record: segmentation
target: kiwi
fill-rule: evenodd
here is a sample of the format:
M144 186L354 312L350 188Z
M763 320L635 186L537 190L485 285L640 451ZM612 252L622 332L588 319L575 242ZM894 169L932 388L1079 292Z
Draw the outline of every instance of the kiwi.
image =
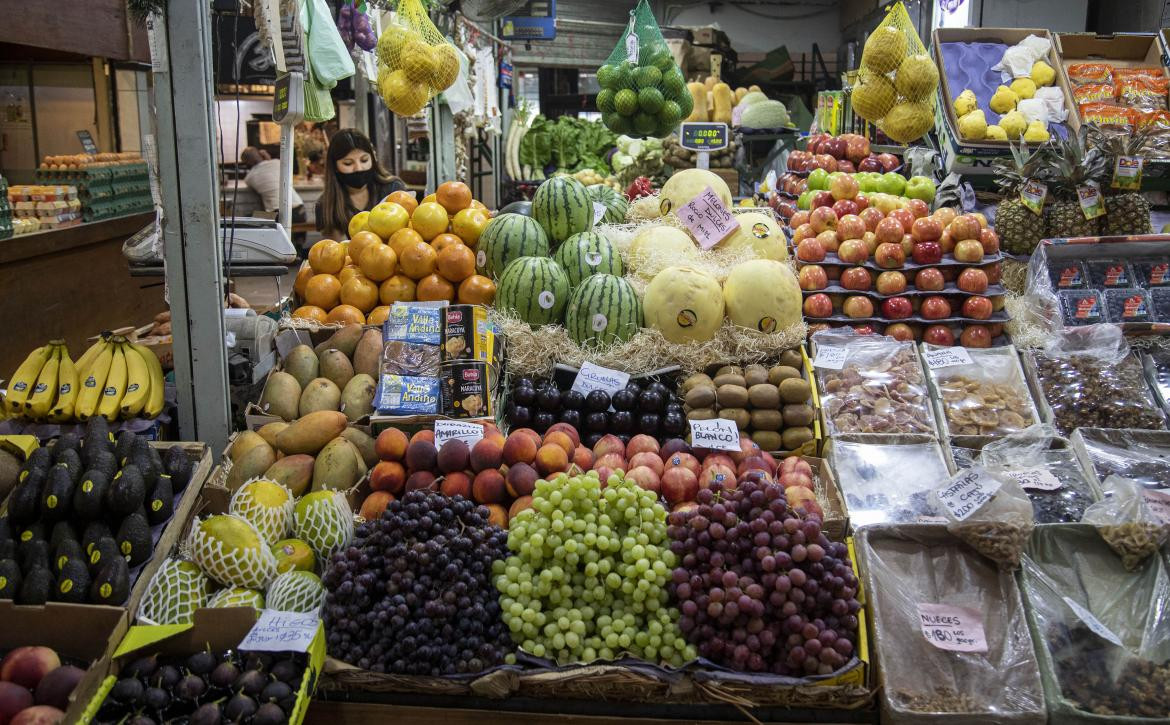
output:
M785 404L782 409L783 423L787 426L793 427L800 426L811 426L815 416L815 412L811 405L805 404Z
M780 396L785 403L803 403L807 401L811 395L809 385L807 381L800 378L788 378L781 381L779 385L779 390Z
M726 374L743 375L744 369L737 365L725 365L719 367L716 372L716 377Z
M755 409L777 410L780 405L780 395L776 386L766 382L753 385L748 389L748 396L751 406Z
M717 388L726 385L732 385L746 388L746 380L742 374L734 373L725 373L716 376L713 382Z
M687 412L686 416L688 420L710 420L717 417L714 409L708 407L706 408L699 408L693 409Z
M780 357L779 362L780 365L792 367L798 369L803 368L803 357L799 348L793 348L783 352Z
M755 385L768 382L768 369L761 365L753 364L745 367L744 374L746 383L749 388Z
M800 379L801 375L799 369L791 366L777 365L770 369L769 374L769 383L779 386L783 380L794 378Z
M774 431L758 430L751 433L751 438L763 451L770 452L782 450L782 437L780 433Z
M717 389L716 393L719 406L721 410L727 408L744 408L748 405L749 397L747 389L741 385L725 384L721 384Z
M734 421L740 430L747 430L751 419L749 411L741 407L732 407L728 408L720 407L718 417Z
M783 423L782 417L779 411L771 409L753 409L751 412L751 429L755 431L778 431L781 427Z
M716 389L712 386L703 385L690 388L686 393L685 398L685 404L693 408L701 408L713 406L716 401Z
M784 450L795 450L807 442L813 439L813 431L807 427L792 427L783 431L781 438L782 445Z
M684 395L692 389L701 386L707 386L714 387L714 383L710 376L702 373L696 373L686 378L679 386L679 394Z

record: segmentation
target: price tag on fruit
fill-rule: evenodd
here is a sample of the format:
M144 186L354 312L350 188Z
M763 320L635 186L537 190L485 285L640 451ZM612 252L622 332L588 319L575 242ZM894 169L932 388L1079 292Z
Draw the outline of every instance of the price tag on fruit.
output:
M816 355L812 365L816 368L822 368L826 369L839 370L843 369L848 353L846 347L833 347L818 345Z
M1105 215L1106 211L1103 198L1097 186L1094 182L1086 182L1085 184L1077 186L1078 200L1086 220L1091 220Z
M1041 468L1026 468L1015 470L1006 471L1007 475L1012 478L1024 489L1050 491L1057 490L1062 487L1062 482L1050 472Z
M691 447L704 448L715 450L741 451L739 430L735 422L727 419L711 419L709 420L690 420Z
M921 630L925 639L932 645L940 649L961 652L987 652L988 648L981 613L972 608L930 603L917 603Z
M631 376L627 373L605 368L585 361L580 369L572 385L571 390L587 395L594 390L601 390L611 395L626 387Z
M1170 490L1144 490L1142 493L1144 499L1152 514L1164 525L1170 526Z
M1048 192L1047 186L1041 182L1030 180L1024 186L1020 193L1021 200L1025 207L1034 213L1038 215L1042 214L1044 205Z
M635 64L639 63L639 49L638 38L634 31L632 18L631 25L625 40L627 58L630 63Z
M239 645L237 649L245 651L307 652L320 626L320 619L316 613L286 612L268 609L263 609L253 627Z
M710 249L741 228L739 223L709 185L702 193L676 211L679 217L695 238L702 249Z
M923 357L928 368L936 369L973 364L972 358L965 347L955 346L924 350Z
M451 420L436 420L434 424L434 441L436 449L440 449L448 440L457 439L461 440L470 448L484 437L484 428L482 424Z
M1069 597L1063 597L1063 600L1080 620L1094 633L1106 640L1118 646L1124 646L1120 639L1088 610Z
M936 490L936 496L952 517L959 521L965 520L994 498L995 494L1002 484L981 467L974 467L955 476L944 486Z

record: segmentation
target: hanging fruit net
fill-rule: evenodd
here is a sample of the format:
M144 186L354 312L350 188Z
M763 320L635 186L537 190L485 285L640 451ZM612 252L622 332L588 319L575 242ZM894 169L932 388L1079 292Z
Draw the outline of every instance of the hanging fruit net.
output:
M934 127L934 105L939 82L939 69L923 44L903 4L899 1L889 7L886 17L865 42L858 79L851 92L853 110L864 119L873 123L892 140L905 144L919 139Z
M675 63L672 55L655 21L647 0L642 0L631 13L629 24L609 58L596 72L600 89L596 100L605 126L617 134L663 138L675 132L680 121L690 115L693 102L682 73Z
M431 21L420 0L399 0L395 21L385 28L378 40L376 48L378 71L377 85L379 94L390 110L400 116L416 115L434 96L450 87L456 81L460 68L459 50L445 39Z

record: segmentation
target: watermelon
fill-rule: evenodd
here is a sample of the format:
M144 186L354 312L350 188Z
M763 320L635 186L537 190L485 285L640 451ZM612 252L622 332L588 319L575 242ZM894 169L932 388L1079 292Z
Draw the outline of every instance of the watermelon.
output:
M627 340L637 332L642 325L642 306L632 285L623 278L609 274L596 274L585 279L572 295L566 308L565 325L570 337L579 344L606 344Z
M591 198L583 185L572 177L566 176L558 176L544 182L537 188L532 203L532 215L544 230L552 243L560 243L574 234L590 230L593 225L594 211Z
M610 224L624 223L629 206L629 202L623 194L604 184L595 184L586 188L593 202L602 204L606 209L605 213L600 222Z
M494 304L502 308L514 310L519 317L533 326L559 323L569 298L570 289L568 275L553 259L529 256L514 260L505 268L498 285Z
M564 241L552 257L565 271L572 287L576 287L586 278L595 274L607 274L620 276L624 274L623 264L619 253L606 236L594 231L590 231L573 235Z
M477 245L479 249L476 259L477 273L490 277L499 277L510 262L523 257L547 257L550 251L547 237L541 225L530 217L511 213L507 213L493 218L484 228Z

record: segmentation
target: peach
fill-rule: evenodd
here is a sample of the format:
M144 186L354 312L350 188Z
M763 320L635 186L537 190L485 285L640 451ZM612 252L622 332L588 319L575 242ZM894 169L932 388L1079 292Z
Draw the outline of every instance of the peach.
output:
M760 455L761 450L758 444L745 434L741 433L740 438L740 451L736 452L731 452L731 457L734 463L738 464L748 457L753 456Z
M722 453L714 453L704 457L702 464L702 470L704 471L715 465L722 465L730 469L734 470L736 464L729 455Z
M660 450L659 442L653 437L645 434L640 434L633 436L627 445L625 451L625 455L631 459L638 453L647 452L658 454Z
M562 422L558 422L549 427L546 432L546 436L551 433L556 432L562 432L569 436L573 443L573 446L576 447L581 445L579 434L575 427L567 423Z
M814 488L813 480L811 476L803 471L788 471L781 474L778 482L787 489L798 486L807 488L811 490Z
M781 474L791 471L800 471L805 473L811 478L813 474L812 469L809 463L799 456L791 456L784 459L779 466L779 470Z
M686 501L693 501L698 493L699 487L698 477L691 469L682 465L668 468L661 477L661 492L666 501L673 506Z
M443 444L442 448L438 451L437 460L438 469L444 473L464 470L469 467L470 453L469 448L465 441L458 439L450 439Z
M466 473L461 471L457 471L446 474L443 478L439 488L440 492L449 497L462 496L470 499L472 496L472 478Z
M593 469L594 457L593 453L590 449L583 446L577 446L574 450L572 463L583 472Z
M488 524L503 528L507 528L508 520L508 512L502 505L494 503L486 506L489 512L488 519Z
M684 512L696 510L698 509L698 504L694 501L683 501L671 507L671 512Z
M0 723L8 723L18 713L33 706L34 702L33 694L28 689L9 682L0 682Z
M514 518L522 511L532 508L533 502L532 496L524 496L516 498L511 505L508 511L508 516L509 522Z
M572 438L562 431L552 431L546 432L543 443L545 445L553 444L559 446L565 451L567 455L571 456L577 444L573 442Z
M702 468L697 458L693 455L689 453L680 451L672 454L664 460L664 470L680 466L688 469L697 476L701 473Z
M534 490L536 481L541 477L533 467L525 463L518 463L508 468L505 481L508 494L514 497L530 496Z
M569 459L567 450L554 442L542 446L538 451L536 457L536 465L539 472L544 476L567 470Z
M530 428L519 428L512 431L509 435L522 434L531 438L535 444L536 448L539 448L543 443L541 436L534 430Z
M437 460L437 452L432 442L416 438L407 447L405 459L406 463L406 468L412 471L432 471L436 468Z
M487 432L482 440L486 440L495 444L502 450L506 440L505 436L497 430L491 432Z
M635 482L642 488L657 493L661 487L660 477L656 472L647 466L639 466L633 468L626 473L626 478Z
M405 491L424 490L436 490L435 477L430 471L415 471L407 478L405 486Z
M595 457L601 458L609 454L616 454L624 459L626 446L616 435L608 434L604 436L594 445L593 450Z
M709 488L714 484L718 483L727 488L736 488L736 477L735 470L731 467L720 464L716 464L707 468L703 473L700 481L700 485L705 488Z
M375 452L381 460L401 461L405 454L409 442L407 436L400 430L396 428L387 428L380 433L375 442Z
M486 437L479 441L472 447L469 458L472 469L476 472L499 467L502 462L503 446L507 440L501 437L497 442L494 437L490 439Z
M485 504L500 503L506 500L508 495L504 479L498 470L489 470L482 471L476 475L472 485L472 498L478 503Z
M394 500L394 496L387 491L373 491L365 500L360 508L359 515L367 521L371 521L380 518L383 512L390 502Z
M521 462L528 463L535 462L541 442L519 431L515 431L508 436L503 447L502 454L504 462L509 465Z
M393 461L381 461L370 471L370 488L375 491L386 491L396 495L402 492L406 479L405 471L400 463Z
M433 430L429 429L417 431L410 439L410 443L413 443L417 441L425 441L431 443L433 448L434 438Z
M659 477L663 473L664 465L662 460L656 452L644 451L632 455L629 460L629 465L631 469L641 466L645 466L651 468Z
M742 476L750 471L762 471L771 474L772 469L762 456L749 456L739 463L736 470L738 476Z
M617 453L608 453L603 455L596 457L593 468L596 470L604 467L615 470L626 470L628 467L626 459L621 455Z
M65 713L57 708L45 705L39 705L22 710L10 721L8 725L55 725L63 721L65 717Z

